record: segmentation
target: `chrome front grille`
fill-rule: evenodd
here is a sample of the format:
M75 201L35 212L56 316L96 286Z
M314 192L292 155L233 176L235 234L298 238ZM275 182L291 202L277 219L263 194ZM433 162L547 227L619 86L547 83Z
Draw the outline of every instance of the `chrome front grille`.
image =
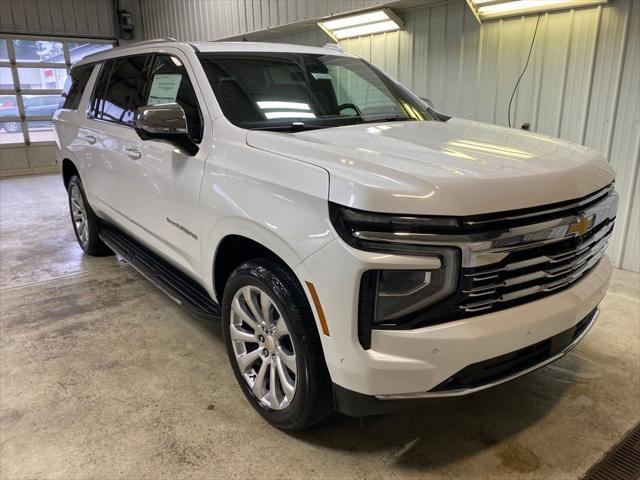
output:
M460 254L460 273L457 291L442 301L403 320L402 328L416 328L484 314L529 302L560 291L573 285L595 268L603 257L614 227L618 204L618 195L610 185L586 197L525 212L510 212L463 220L460 233L442 234L412 233L386 234L385 241L391 242L455 248ZM359 237L366 238L374 234L358 232Z
M476 268L464 273L463 283L465 287L462 292L465 298L458 308L466 312L481 312L493 309L503 303L512 303L530 296L553 292L568 286L577 281L594 267L603 256L614 225L613 219L599 224L582 237L574 237L549 244L511 253L498 266L492 265L486 267Z

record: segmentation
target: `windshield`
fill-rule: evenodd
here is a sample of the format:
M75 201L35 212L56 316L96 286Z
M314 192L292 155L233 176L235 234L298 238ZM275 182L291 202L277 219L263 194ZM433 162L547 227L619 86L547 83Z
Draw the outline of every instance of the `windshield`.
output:
M199 55L201 62L224 114L231 122L240 127L250 129L271 129L275 130L331 127L369 122L394 121L413 121L434 120L433 116L422 101L379 71L360 59L343 56L293 53L227 52L221 53L203 53Z

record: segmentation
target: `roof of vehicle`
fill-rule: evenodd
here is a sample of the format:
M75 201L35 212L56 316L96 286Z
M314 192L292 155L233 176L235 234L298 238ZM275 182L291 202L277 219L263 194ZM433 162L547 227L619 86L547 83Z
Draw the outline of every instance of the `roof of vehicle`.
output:
M258 42L197 42L193 43L179 42L169 39L159 39L136 42L87 56L74 65L78 65L100 61L145 51L155 51L159 49L180 46L192 48L199 52L266 52L299 53L347 56L354 56L343 51L336 45L330 45L323 47L315 47L291 44Z

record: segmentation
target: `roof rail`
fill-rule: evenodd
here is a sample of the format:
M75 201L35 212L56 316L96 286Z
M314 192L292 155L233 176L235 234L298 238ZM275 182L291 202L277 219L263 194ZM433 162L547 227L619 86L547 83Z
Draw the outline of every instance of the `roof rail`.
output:
M116 52L124 49L138 46L143 45L166 42L178 42L175 38L170 37L166 38L160 38L144 40L136 42L129 43L125 45L121 45L110 50L108 50L109 53L116 51ZM101 51L86 56L82 58L82 61L89 59L95 56L107 52Z
M343 52L343 50L339 44L335 43L326 43L323 47L323 48L327 48Z

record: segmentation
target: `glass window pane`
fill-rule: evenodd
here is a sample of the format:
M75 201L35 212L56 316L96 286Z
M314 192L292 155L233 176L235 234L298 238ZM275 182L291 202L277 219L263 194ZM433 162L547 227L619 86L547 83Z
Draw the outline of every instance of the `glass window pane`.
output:
M21 89L56 89L61 90L64 85L67 75L67 70L63 68L18 68L18 75L20 83Z
M65 63L64 54L62 42L57 41L39 40L14 39L13 44L17 61L32 62Z
M111 44L98 43L78 42L69 42L69 48L70 60L72 64L78 61L87 55L88 55L112 48L114 46Z
M19 143L24 143L24 138L22 132L22 128L21 123L17 122L4 122L0 121L0 144Z
M143 71L148 55L138 55L114 60L107 87L96 99L101 106L99 118L113 122L130 124L133 120L134 113L137 108L145 104L139 88L144 79Z
M0 118L11 117L15 117L19 116L19 113L17 105L16 96L14 95L2 95L0 98Z
M23 98L25 113L26 116L35 116L52 115L58 107L60 100L59 95L24 95Z
M13 79L11 72L11 68L7 67L0 67L0 88L7 89L14 89Z
M78 110L81 99L89 79L94 69L94 65L89 64L77 67L74 67L71 71L61 95L61 108Z
M28 122L28 127L30 140L32 143L39 142L51 141L55 141L52 121L41 121L35 122L31 121L33 122Z
M5 39L0 39L0 61L7 61L9 60L7 48L7 44Z
M151 85L148 96L144 103L148 104L177 102L185 112L190 137L195 141L199 141L202 135L201 118L196 94L185 68L177 58L169 55L158 55L150 75L149 74Z

